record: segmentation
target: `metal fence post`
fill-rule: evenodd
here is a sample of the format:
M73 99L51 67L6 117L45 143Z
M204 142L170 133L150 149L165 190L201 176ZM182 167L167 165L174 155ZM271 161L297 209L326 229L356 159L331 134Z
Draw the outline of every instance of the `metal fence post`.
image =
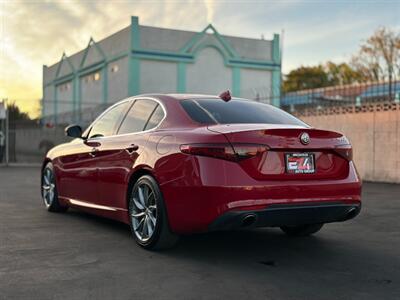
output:
M5 152L5 165L8 166L9 162L9 111L7 103L7 99L5 99L6 114L5 127L5 145L6 143Z
M361 106L361 98L362 97L358 96L356 98L356 106Z
M395 96L394 102L396 103L400 103L400 93L396 93Z

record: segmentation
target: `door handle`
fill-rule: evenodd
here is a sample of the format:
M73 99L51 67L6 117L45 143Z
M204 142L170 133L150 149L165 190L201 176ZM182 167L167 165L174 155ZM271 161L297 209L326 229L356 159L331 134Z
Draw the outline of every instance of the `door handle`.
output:
M89 154L91 157L95 157L97 153L99 150L96 148L92 148L91 152L89 152Z
M139 146L135 144L132 144L126 148L124 149L130 154L132 154L139 149Z

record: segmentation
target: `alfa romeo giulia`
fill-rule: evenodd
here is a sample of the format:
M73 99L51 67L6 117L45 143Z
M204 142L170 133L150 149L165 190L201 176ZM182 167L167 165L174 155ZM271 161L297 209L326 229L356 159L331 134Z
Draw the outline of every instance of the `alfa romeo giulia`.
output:
M182 94L142 95L129 98L114 104L103 113L83 132L80 126L72 125L66 128L66 134L74 139L67 143L55 147L48 152L43 163L41 186L42 197L46 208L51 212L63 212L72 207L129 224L134 238L139 245L147 249L160 249L174 246L179 235L216 230L228 230L258 227L279 227L287 234L293 236L303 236L315 233L326 223L344 221L355 217L361 209L361 181L352 160L352 148L346 137L336 132L312 128L297 118L273 106L239 98L231 98L227 91L219 96Z

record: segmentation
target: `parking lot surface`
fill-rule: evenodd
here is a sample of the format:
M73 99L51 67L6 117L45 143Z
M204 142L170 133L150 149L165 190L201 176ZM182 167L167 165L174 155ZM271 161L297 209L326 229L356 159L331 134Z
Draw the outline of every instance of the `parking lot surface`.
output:
M363 193L363 210L356 219L343 223L328 224L315 236L304 238L289 238L276 228L204 234L184 237L174 249L161 252L148 252L136 246L130 235L129 227L120 223L96 217L74 210L64 214L47 213L40 199L39 185L40 177L38 168L0 168L0 299L240 299L400 299L400 185L365 183Z

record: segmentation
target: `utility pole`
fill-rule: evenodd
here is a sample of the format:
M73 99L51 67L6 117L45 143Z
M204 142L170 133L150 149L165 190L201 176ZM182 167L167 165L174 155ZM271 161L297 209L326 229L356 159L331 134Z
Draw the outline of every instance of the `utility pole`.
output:
M0 145L1 149L0 148L1 153L1 157L0 164L1 164L3 160L3 156L5 158L4 162L7 167L9 161L8 156L8 138L9 140L8 133L8 116L7 103L7 99L3 98L0 103L1 103L0 120L0 129L1 133L3 136L1 137L2 141Z
M8 98L4 99L4 103L6 111L6 116L5 133L6 131L5 138L5 145L6 143L5 152L5 163L7 167L9 163L9 117L8 100L7 102Z

